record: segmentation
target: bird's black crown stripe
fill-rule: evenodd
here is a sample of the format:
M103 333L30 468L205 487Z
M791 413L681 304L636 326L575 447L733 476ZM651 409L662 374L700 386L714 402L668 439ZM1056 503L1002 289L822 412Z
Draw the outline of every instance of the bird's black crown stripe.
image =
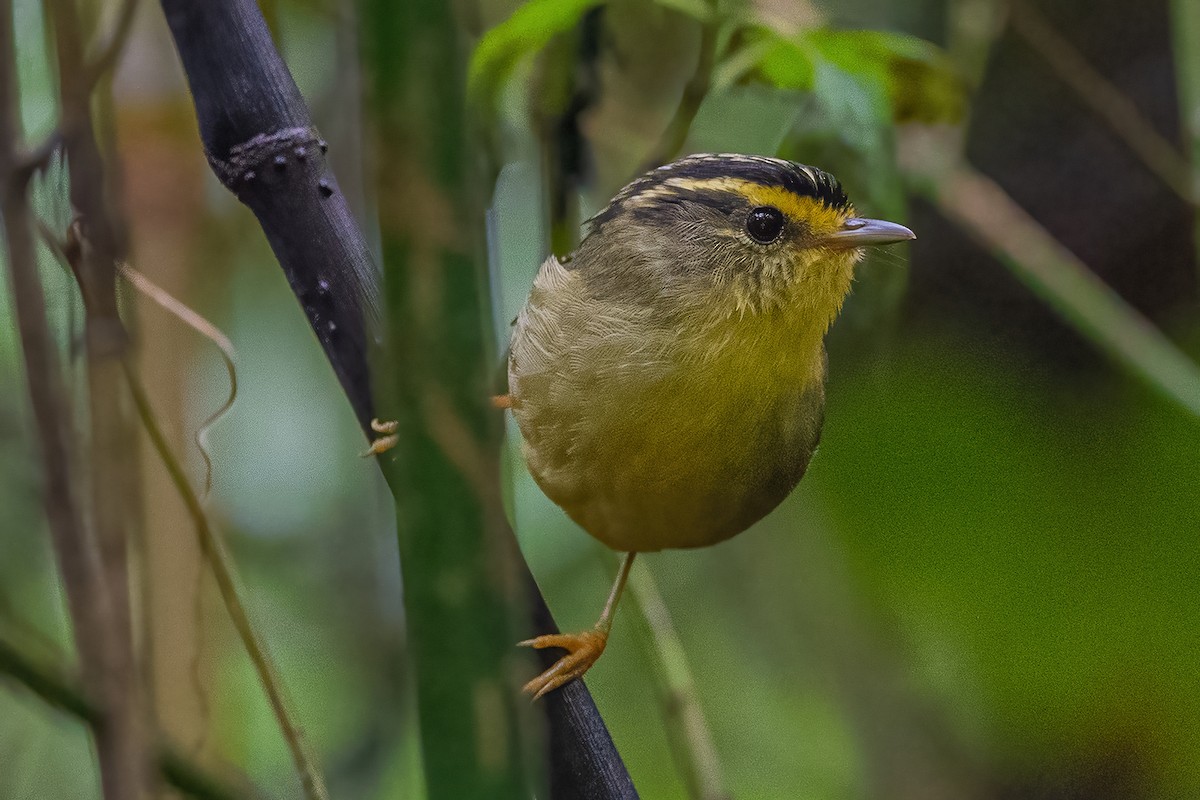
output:
M779 159L755 156L722 156L702 155L684 158L653 171L646 178L653 176L658 184L672 178L706 179L728 177L768 186L780 187L800 196L812 197L833 208L845 208L850 203L838 179L822 170Z
M617 215L628 200L672 179L702 180L727 177L784 189L800 196L812 197L828 207L841 210L849 207L849 200L839 181L830 174L818 169L779 159L760 156L706 154L686 157L650 171L624 188L605 209L590 220L593 229L599 227ZM687 194L686 190L680 192L681 197Z
M632 208L630 213L636 218L650 221L661 218L659 210L666 204L679 204L690 203L710 208L719 213L727 216L733 214L736 209L749 205L747 201L728 192L708 190L677 189L670 193L656 198L655 207L642 206Z

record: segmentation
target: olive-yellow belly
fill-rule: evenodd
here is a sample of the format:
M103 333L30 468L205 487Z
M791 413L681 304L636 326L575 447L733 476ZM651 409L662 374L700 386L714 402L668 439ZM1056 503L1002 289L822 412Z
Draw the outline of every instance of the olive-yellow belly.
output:
M647 382L645 375L618 370L592 377L583 364L576 375L569 359L558 369L525 376L516 370L510 377L514 413L524 436L524 452L530 471L546 495L595 538L618 551L650 551L711 545L740 533L779 504L802 477L818 441L823 413L823 368L803 381L785 371L755 369L753 362L673 369Z

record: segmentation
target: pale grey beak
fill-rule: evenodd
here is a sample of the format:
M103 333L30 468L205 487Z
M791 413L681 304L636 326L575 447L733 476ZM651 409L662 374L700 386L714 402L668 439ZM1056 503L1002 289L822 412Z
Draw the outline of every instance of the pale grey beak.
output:
M844 224L842 229L825 238L821 243L825 246L839 249L860 247L870 245L882 245L902 242L915 239L915 234L905 226L882 220L859 218L849 218Z

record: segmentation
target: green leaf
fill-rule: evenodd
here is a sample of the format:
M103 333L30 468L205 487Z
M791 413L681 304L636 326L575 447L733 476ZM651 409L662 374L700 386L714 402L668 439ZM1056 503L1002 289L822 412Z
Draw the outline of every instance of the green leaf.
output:
M807 33L806 37L823 58L850 73L881 81L887 88L895 122L950 123L961 121L965 110L965 87L944 53L929 42L908 35L885 31L849 31L815 30Z
M816 89L817 64L829 64L867 84L874 84L884 88L894 122L953 123L961 120L965 110L965 87L947 57L934 45L912 36L886 31L844 31L815 28L790 39L762 29L757 34L770 42L758 64L759 75L765 80L779 87L807 90Z
M812 90L815 82L815 67L813 59L805 48L795 42L775 37L768 37L758 68L763 79L777 87L804 90Z
M486 33L475 48L468 69L468 96L474 102L491 106L508 78L521 59L542 49L553 37L574 27L586 11L599 4L601 0L531 0L515 10L509 18Z
M656 0L657 5L675 10L701 22L710 22L716 13L714 8L709 0Z

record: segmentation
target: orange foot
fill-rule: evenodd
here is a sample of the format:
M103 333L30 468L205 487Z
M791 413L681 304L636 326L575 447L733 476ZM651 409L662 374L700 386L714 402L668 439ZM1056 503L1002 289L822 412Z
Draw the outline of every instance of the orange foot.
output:
M520 642L519 646L529 646L536 649L559 648L567 650L566 654L540 675L525 684L522 690L536 700L574 679L582 677L602 655L606 646L608 635L607 631L596 628L573 634L551 634Z
M372 419L371 428L375 433L385 434L373 440L369 449L360 456L367 457L384 453L396 446L399 438L396 432L398 428L398 421L381 422L377 419Z

